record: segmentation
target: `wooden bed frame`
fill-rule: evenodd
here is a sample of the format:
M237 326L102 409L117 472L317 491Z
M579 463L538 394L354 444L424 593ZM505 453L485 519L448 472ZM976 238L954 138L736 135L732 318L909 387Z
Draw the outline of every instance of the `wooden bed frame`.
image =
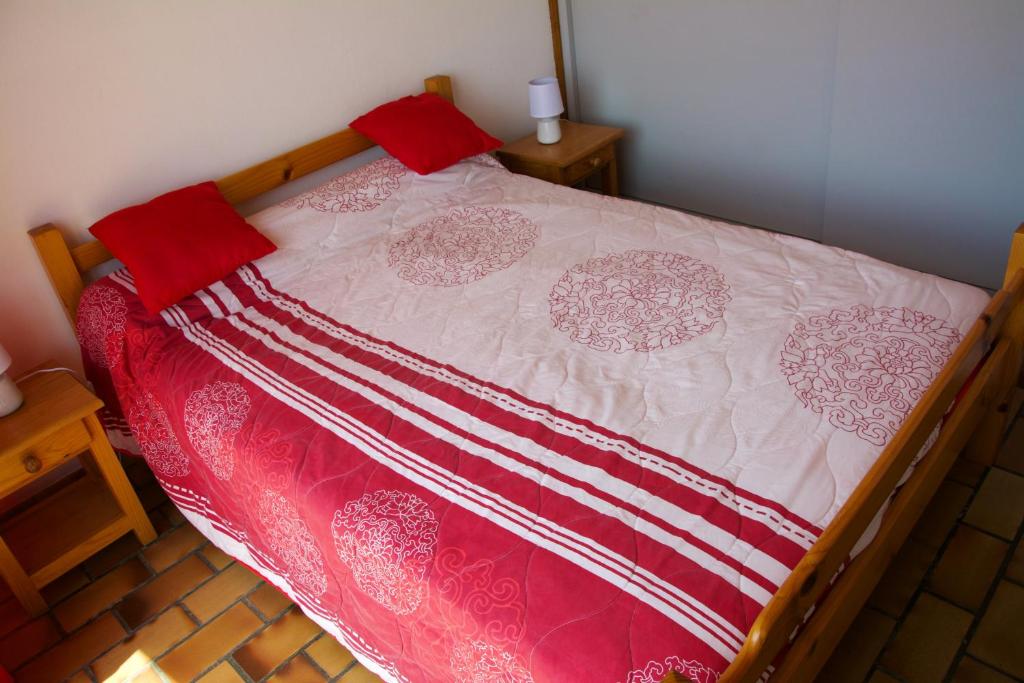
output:
M993 461L1006 425L1009 397L1014 387L1020 383L1024 334L1024 224L1013 237L1004 285L979 317L934 382L838 514L757 617L739 653L719 681L732 683L756 681L771 663L777 666L773 678L780 681L812 681L866 600L959 454L988 465ZM372 147L374 143L351 129L345 129L216 181L227 200L237 204ZM50 223L29 231L72 327L87 272L113 258L97 240L70 247L57 227ZM821 597L857 542L973 373L972 380L928 453L894 497L875 539L843 572L823 602ZM453 101L451 82L447 75L426 78L425 89ZM789 638L815 604L817 608L792 644ZM669 675L665 681L685 681L680 675Z

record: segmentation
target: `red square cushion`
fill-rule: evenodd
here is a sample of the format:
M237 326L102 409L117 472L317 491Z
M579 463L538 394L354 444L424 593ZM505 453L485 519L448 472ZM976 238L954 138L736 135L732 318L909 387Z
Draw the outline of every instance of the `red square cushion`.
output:
M433 93L425 93L415 96L407 96L382 105L359 117L350 123L351 128L371 139L410 169L424 175L446 168L465 158L493 150L501 146L502 142L477 127L472 120L443 98Z
M243 219L223 197L214 182L210 181L170 192L145 203L120 210L102 219L90 228L90 232L104 244L114 256L125 264L134 278L140 299L151 313L156 313L189 295L224 278L241 266L276 250L276 246Z

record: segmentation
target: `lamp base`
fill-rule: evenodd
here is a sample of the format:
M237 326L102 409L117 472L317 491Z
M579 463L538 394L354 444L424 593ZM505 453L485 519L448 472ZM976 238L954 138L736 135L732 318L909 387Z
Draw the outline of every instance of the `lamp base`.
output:
M549 117L537 119L537 140L542 144L550 144L557 143L561 138L561 131L558 117Z
M0 374L0 417L8 415L17 410L22 404L23 400L23 396L20 390L11 378L6 374Z

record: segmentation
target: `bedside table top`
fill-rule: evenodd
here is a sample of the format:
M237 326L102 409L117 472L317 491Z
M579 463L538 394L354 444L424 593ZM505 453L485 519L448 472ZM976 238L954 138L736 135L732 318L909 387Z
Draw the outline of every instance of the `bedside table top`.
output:
M599 149L623 137L625 131L621 128L579 123L561 119L562 139L556 144L542 144L537 141L536 132L508 144L497 150L498 156L521 159L558 167L567 167Z
M50 433L102 408L103 402L88 390L72 375L66 372L49 372L36 375L17 384L24 395L24 404L13 413L0 419L0 458L11 452L18 452Z

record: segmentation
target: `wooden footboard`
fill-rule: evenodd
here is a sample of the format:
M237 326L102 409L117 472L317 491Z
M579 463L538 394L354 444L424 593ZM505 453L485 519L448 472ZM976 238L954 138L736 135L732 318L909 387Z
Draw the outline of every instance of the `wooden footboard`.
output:
M1005 427L1010 393L1021 381L1024 328L1024 224L1014 234L1004 285L969 331L941 373L839 513L758 616L737 658L720 678L721 683L756 682L769 665L776 664L773 681L812 681L867 599L961 451L968 447L968 455L990 462ZM980 361L981 365L968 388L946 420L939 437L894 498L872 543L845 569L824 601L818 602L854 546L891 493ZM814 612L791 645L790 636L816 604Z

